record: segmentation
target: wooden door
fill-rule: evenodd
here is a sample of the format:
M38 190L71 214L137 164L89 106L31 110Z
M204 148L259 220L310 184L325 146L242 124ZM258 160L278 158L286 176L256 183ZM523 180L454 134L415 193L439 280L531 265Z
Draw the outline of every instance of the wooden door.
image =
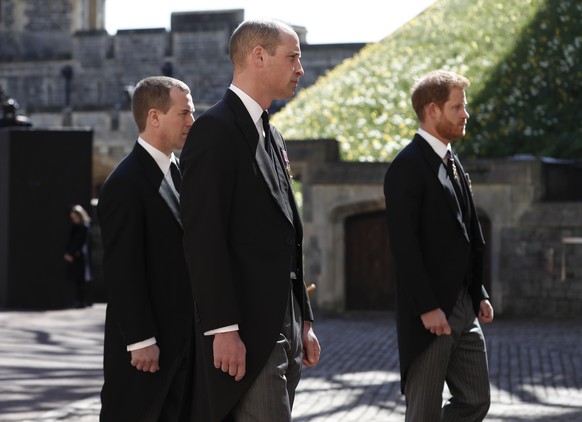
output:
M395 305L395 280L391 252L389 246L385 211L381 210L348 217L345 223L345 257L346 279L346 310L393 310Z

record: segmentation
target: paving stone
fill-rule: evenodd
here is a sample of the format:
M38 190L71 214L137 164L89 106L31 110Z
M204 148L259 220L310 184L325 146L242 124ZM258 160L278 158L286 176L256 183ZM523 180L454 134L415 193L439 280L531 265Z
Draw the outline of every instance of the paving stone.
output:
M100 407L99 392L102 382L102 342L105 305L99 304L86 309L38 312L24 311L0 311L0 421L40 421L97 422ZM322 356L318 366L305 369L297 391L293 415L295 422L381 422L404 421L405 404L401 395L394 314L388 312L351 312L341 315L318 315L315 328L322 345ZM578 320L520 320L499 318L492 324L484 327L489 356L492 402L487 422L582 422L582 323Z

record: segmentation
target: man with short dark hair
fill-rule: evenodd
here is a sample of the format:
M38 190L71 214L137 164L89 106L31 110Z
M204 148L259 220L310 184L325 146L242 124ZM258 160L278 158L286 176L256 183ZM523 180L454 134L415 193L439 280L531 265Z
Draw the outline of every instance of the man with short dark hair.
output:
M298 36L289 26L276 21L244 21L233 33L230 43L230 53L234 68L232 84L222 100L199 117L193 126L181 155L184 171L182 206L185 252L199 317L199 335L203 337L197 344L195 408L198 420L208 422L231 420L239 422L290 422L295 390L300 378L302 362L309 367L318 363L320 348L311 326L313 317L303 278L302 251L302 225L292 189L284 138L268 121L267 110L273 100L291 98L304 71L300 62L301 53Z
M182 243L183 232L179 212L179 182L178 162L172 151L181 149L193 121L194 106L189 88L181 81L167 77L149 77L138 83L132 96L132 110L140 134L133 150L116 168L105 183L99 197L98 211L104 250L103 269L108 298L105 331L104 358L104 384L101 395L102 403L101 421L185 421L190 419L181 409L189 411L191 395L186 387L189 383L189 363L193 333L193 303Z

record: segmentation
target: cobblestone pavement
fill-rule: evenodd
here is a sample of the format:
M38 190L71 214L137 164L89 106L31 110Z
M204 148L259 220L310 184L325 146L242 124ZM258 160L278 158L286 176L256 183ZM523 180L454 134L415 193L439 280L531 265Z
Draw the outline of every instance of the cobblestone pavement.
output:
M0 312L0 421L51 421L96 422L100 406L98 395L102 381L101 363L104 304L85 309L38 312ZM315 328L322 345L322 357L318 367L306 369L298 388L294 411L294 422L336 422L340 421L379 422L403 421L404 403L400 394L396 335L392 313L349 313L341 316L319 316ZM505 320L500 318L484 328L488 343L491 374L492 404L487 421L535 422L540 421L573 422L582 421L582 320Z

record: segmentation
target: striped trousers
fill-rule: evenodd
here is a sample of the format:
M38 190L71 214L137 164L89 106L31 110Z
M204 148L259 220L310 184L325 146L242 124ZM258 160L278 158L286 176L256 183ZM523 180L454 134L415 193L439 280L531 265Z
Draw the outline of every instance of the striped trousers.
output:
M413 360L408 369L405 388L406 408L406 422L478 422L484 420L490 405L490 386L486 347L482 330L472 308L472 302L466 288L463 288L448 321L453 334L438 336L423 353ZM443 403L443 390L445 381L452 396Z

